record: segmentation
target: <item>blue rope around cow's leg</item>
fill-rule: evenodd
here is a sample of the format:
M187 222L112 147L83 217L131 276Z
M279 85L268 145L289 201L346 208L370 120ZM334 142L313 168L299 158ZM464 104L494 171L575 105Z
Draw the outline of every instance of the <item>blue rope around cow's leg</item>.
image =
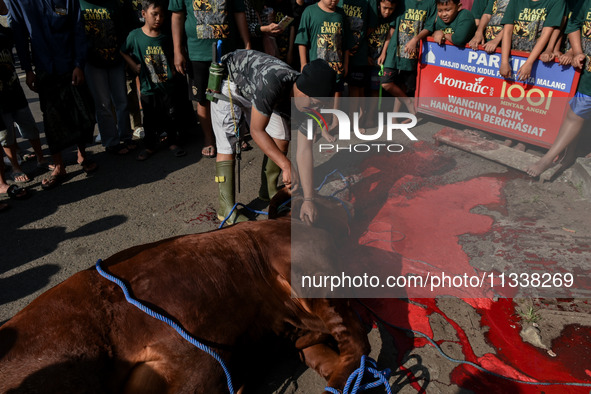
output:
M361 358L360 367L353 372L349 377L343 390L342 394L355 394L359 392L383 385L387 393L391 394L391 389L387 379L391 372L389 368L382 371L377 370L377 365L375 361L364 355ZM376 380L376 381L362 385L361 383L363 379L365 371L371 372ZM337 390L331 387L326 387L324 390L334 394L340 394ZM353 386L351 390L351 385Z
M137 300L131 297L126 285L118 278L108 273L102 269L101 264L102 260L100 258L96 264L96 268L99 274L105 278L117 284L122 290L127 301L149 315L167 324L173 328L186 340L215 359L221 366L226 376L228 389L231 394L234 394L231 376L229 371L221 357L213 350L195 339L175 322L168 318L150 309Z

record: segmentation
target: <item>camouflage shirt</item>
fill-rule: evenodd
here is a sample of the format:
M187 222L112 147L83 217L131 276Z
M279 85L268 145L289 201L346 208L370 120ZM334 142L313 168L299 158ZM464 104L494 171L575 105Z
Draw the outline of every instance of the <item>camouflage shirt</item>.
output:
M300 73L279 59L267 54L252 50L238 50L222 57L222 62L226 67L230 80L235 83L240 94L250 102L257 111L268 117L275 111L285 118L289 120L291 90Z

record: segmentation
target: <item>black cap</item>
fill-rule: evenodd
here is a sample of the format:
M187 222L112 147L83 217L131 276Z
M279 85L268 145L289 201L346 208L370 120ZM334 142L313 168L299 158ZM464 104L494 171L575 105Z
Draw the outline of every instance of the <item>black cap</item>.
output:
M330 97L334 94L336 87L336 73L324 59L316 59L305 66L301 74L295 82L298 89L306 95L310 97Z

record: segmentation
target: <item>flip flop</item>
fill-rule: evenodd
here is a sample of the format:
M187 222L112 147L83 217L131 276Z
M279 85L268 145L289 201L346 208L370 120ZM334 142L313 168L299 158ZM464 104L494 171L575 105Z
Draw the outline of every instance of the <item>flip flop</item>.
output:
M59 175L51 175L43 180L41 186L43 190L50 190L60 185L63 181L65 177L65 175L57 174ZM44 184L43 181L47 181Z
M155 152L144 149L144 150L140 152L136 158L139 161L144 161L151 157Z
M127 151L132 151L138 148L139 145L131 140L129 140L123 142L124 146L129 150Z
M29 197L30 196L27 189L14 185L10 185L6 192L6 193L9 197L10 198L16 200L23 200Z
M13 180L18 183L26 183L31 181L31 179L23 172L13 172L12 175ZM24 176L24 179L16 179L19 178L23 178Z
M185 150L183 150L180 146L179 148L178 146L172 149L171 150L175 157L182 157L186 155L187 154Z
M52 172L55 168L55 165L51 164L48 162L42 162L37 164L37 168L40 170L44 170L47 171L52 170Z
M98 164L97 166L96 162L91 159L85 159L80 163L79 163L86 174L90 174L94 172L98 169Z
M207 158L212 158L216 157L216 150L215 146L211 145L204 147L203 148L201 152L203 156Z
M123 144L116 144L118 145L109 146L105 148L105 151L112 154L117 155L124 155L128 153L129 149Z

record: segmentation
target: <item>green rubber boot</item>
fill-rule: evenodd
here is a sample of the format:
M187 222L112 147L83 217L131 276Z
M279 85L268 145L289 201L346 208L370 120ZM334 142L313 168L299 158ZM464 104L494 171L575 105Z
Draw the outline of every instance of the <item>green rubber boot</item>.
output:
M216 171L215 182L218 183L219 189L219 208L217 212L217 216L220 221L223 221L230 212L235 203L234 167L234 160L224 161L216 162ZM249 219L235 210L225 223L232 224L245 221Z
M281 170L279 166L265 155L263 161L261 171L261 186L259 190L259 199L265 201L270 201L277 192L278 191L277 184Z

